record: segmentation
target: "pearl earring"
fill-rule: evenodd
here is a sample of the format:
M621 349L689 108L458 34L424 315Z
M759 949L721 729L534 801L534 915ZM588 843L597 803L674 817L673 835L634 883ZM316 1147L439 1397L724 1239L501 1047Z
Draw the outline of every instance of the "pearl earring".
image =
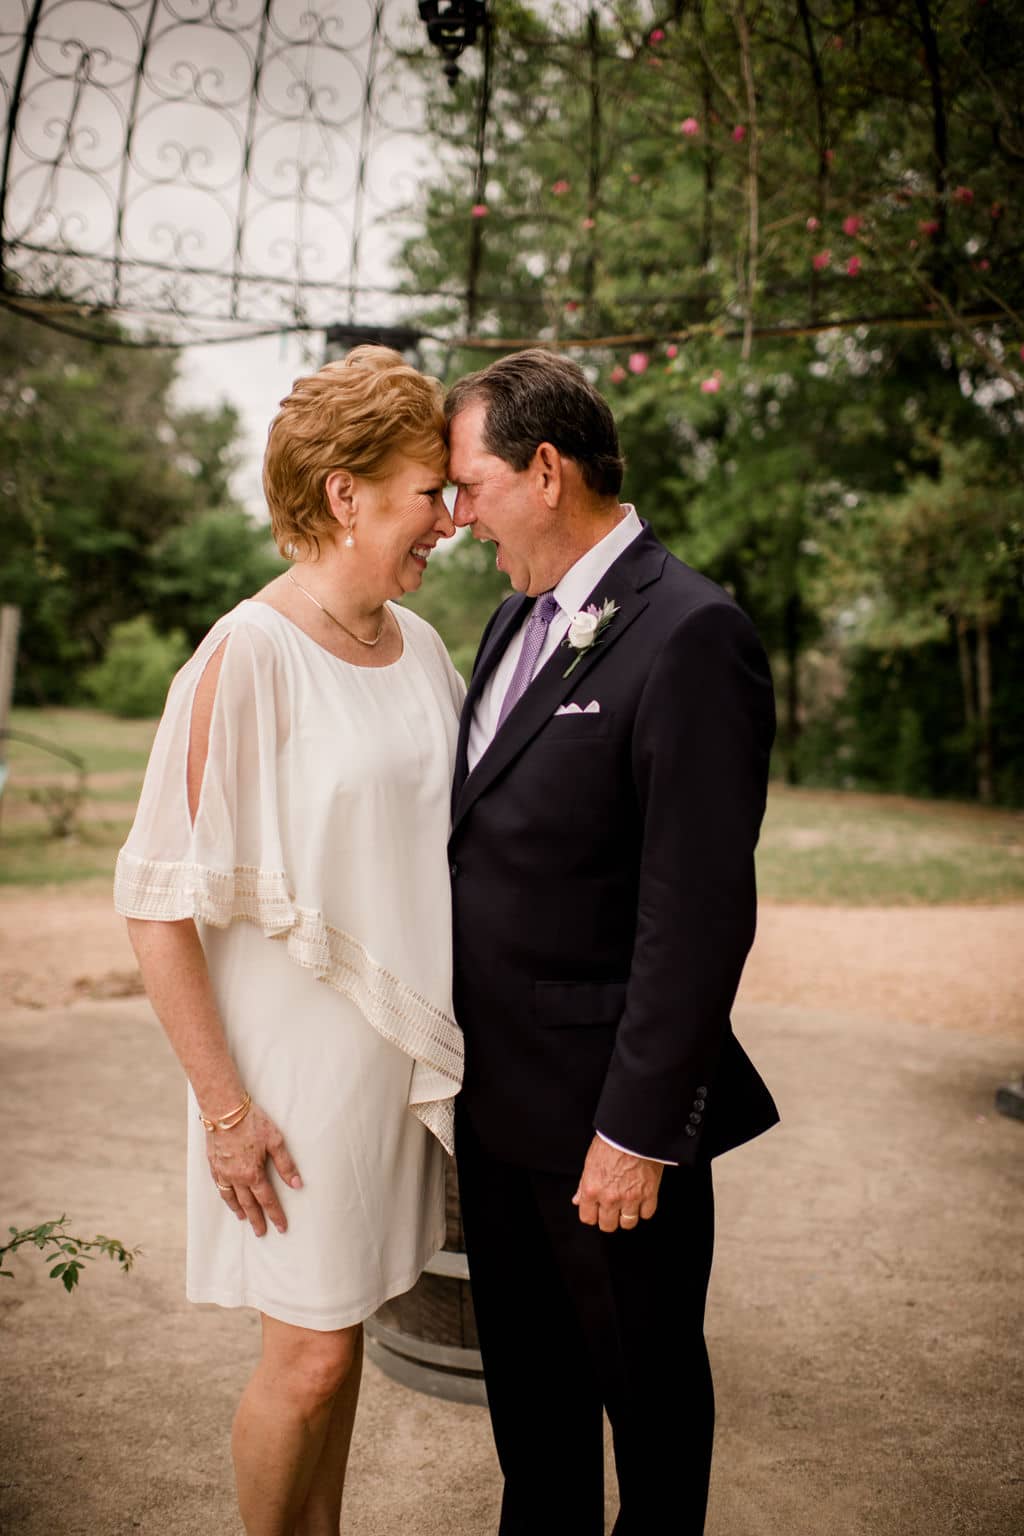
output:
M348 548L355 548L355 541L352 528L350 527L344 540L344 546Z

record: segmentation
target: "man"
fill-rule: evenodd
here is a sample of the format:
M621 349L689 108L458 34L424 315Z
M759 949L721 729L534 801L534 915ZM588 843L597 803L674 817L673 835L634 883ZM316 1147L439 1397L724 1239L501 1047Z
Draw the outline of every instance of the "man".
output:
M456 522L497 546L497 562L516 590L486 627L465 706L457 759L450 852L454 909L455 1009L466 1038L466 1077L457 1105L457 1150L464 1225L492 1422L504 1480L500 1536L600 1536L604 1529L602 1406L612 1425L620 1499L616 1536L703 1531L715 1407L702 1323L714 1234L710 1157L766 1130L778 1117L770 1095L730 1030L729 1013L755 927L754 849L763 812L775 713L768 665L750 622L725 592L672 557L618 495L623 471L612 412L575 364L536 348L507 357L457 383L447 401Z

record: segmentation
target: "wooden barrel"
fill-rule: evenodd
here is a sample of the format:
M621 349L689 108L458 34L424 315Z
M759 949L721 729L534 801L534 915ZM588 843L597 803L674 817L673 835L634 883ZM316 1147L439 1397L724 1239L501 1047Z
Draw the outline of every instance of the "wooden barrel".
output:
M413 1289L384 1303L365 1324L367 1351L371 1359L389 1376L417 1390L454 1401L486 1405L486 1398L475 1318L470 1291L454 1162L449 1158L445 1170L446 1239L444 1248L429 1262Z

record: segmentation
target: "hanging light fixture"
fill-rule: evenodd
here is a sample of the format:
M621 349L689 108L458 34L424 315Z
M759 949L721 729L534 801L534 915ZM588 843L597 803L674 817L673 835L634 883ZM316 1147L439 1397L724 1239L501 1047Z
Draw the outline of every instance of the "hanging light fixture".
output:
M478 31L486 22L486 0L419 0L419 14L427 29L428 39L439 51L445 61L444 71L450 86L454 87L461 72L456 61L464 50L475 43Z

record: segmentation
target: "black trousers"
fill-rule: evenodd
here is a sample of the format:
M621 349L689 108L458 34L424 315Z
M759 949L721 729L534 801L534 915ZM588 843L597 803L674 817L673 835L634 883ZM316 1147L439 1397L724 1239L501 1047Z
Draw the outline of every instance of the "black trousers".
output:
M713 1246L714 1213L710 1166L665 1169L656 1215L630 1232L605 1233L581 1223L572 1199L577 1180L500 1163L487 1155L463 1115L458 1117L456 1149L464 1229L494 1437L505 1483L498 1536L604 1536L603 1407L611 1424L621 1504L613 1536L700 1536L704 1529L714 1423L713 1387L702 1327Z

